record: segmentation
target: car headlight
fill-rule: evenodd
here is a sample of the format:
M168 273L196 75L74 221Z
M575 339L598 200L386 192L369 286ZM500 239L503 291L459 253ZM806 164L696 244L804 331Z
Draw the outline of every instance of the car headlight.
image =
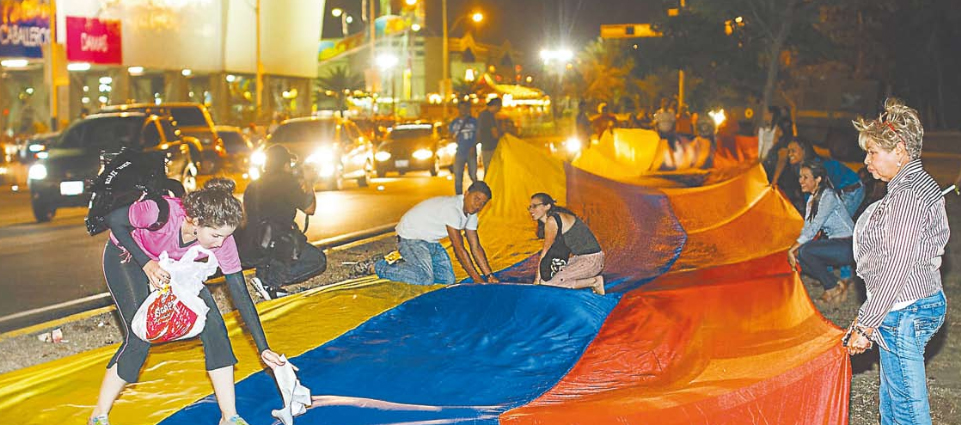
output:
M577 153L581 151L582 147L581 141L575 137L571 137L565 141L565 147L568 152L572 154Z
M28 147L28 151L34 153L44 151L46 148L46 146L41 144L30 144Z
M252 180L258 180L261 176L261 172L259 167L251 167L248 171L248 175L251 181Z
M45 165L41 164L35 164L29 168L28 173L28 180L42 180L46 178L48 174Z
M250 163L258 167L262 167L266 162L266 156L263 150L258 150L251 154Z
M412 154L413 158L420 160L425 160L430 158L433 156L433 152L431 150L427 149L420 149L418 150L417 150Z
M334 152L329 148L322 148L315 151L309 156L307 158L304 162L311 164L323 165L330 164L334 162Z
M375 154L375 159L379 162L383 162L387 161L391 158L391 154L388 152L384 151L380 151Z

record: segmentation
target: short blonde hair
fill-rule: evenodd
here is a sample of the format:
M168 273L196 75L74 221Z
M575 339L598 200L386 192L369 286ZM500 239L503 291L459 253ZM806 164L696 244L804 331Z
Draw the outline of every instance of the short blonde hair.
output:
M920 158L922 149L923 129L920 119L916 110L905 105L897 98L888 98L884 105L884 112L875 120L866 120L860 117L852 123L859 134L858 143L863 150L867 150L867 143L870 139L883 149L890 151L894 149L898 143L904 143L908 155L911 160Z

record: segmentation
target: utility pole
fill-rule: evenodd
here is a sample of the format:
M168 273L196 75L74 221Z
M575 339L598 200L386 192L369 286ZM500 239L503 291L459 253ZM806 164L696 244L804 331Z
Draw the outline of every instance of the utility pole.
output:
M57 38L56 31L57 27L56 10L56 0L50 0L49 5L49 20L50 38L48 41L48 55L47 70L50 80L50 90L49 96L50 102L50 131L56 131L59 129L58 96L59 92L57 84L57 64L56 60L57 54Z
M449 69L449 37L447 0L442 0L442 20L443 24L442 39L442 69L443 67L441 86L441 90L443 110L443 118L446 119L448 115L448 104L450 95L448 91L449 84L448 83L450 70Z
M256 0L255 12L256 22L256 95L256 108L258 119L263 111L263 92L264 76L262 59L261 54L261 0Z
M376 16L376 4L375 0L366 0L369 6L368 19L368 26L370 45L370 68L373 72L376 66L376 22L375 24ZM380 84L372 84L372 90L375 94L378 90Z

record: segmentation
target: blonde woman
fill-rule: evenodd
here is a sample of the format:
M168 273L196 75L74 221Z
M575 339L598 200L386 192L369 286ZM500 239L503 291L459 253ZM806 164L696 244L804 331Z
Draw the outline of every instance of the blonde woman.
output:
M881 424L931 424L924 363L924 347L944 323L946 308L940 273L941 257L950 235L944 201L939 186L922 167L921 156L923 129L916 111L895 99L885 101L885 111L875 120L859 119L853 123L859 134L859 146L867 152L865 162L869 172L877 179L887 182L888 194L868 207L856 222L853 248L858 274L866 281L867 297L850 329L846 348L851 355L863 353L875 342L879 345L881 368L879 394Z

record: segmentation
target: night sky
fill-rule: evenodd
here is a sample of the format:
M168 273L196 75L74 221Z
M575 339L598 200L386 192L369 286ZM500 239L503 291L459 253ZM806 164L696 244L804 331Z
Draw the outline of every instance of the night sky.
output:
M652 13L664 13L661 0L447 0L451 24L459 17L477 9L485 13L485 21L478 34L481 41L499 44L509 39L513 46L531 57L535 57L542 47L555 47L566 44L576 51L598 36L601 24L622 23L641 23L650 22ZM340 18L331 18L329 10L339 7L358 17L350 27L350 32L359 32L362 28L360 21L361 0L328 0L324 38L340 37ZM441 0L427 0L428 30L440 33L440 20ZM461 35L468 25L464 21L451 36ZM400 4L401 0L394 0L395 5Z

